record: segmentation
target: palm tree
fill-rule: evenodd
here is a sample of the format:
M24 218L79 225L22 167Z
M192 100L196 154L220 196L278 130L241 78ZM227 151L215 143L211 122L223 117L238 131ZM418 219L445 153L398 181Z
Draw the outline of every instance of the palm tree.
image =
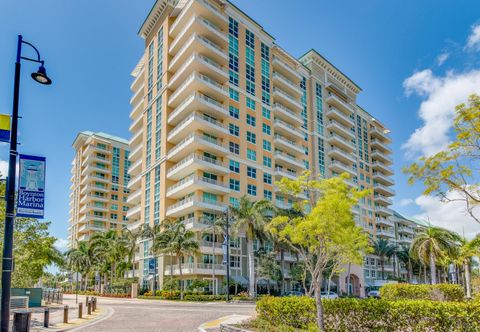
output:
M457 256L456 263L463 265L465 280L466 297L470 299L472 294L471 287L471 276L470 271L473 257L480 255L480 237L477 236L476 238L470 241L461 238L460 245L457 249Z
M170 242L167 249L165 249L175 254L178 263L180 279L180 299L183 300L184 285L184 281L182 279L182 260L184 256L188 255L192 255L196 253L199 249L199 245L195 237L195 233L189 230L186 230L184 223L180 223L172 229L173 233L170 239Z
M127 259L130 264L131 265L133 274L132 277L135 277L135 264L134 259L135 257L135 253L138 247L138 242L142 237L142 229L140 228L135 230L131 230L127 228L122 232L122 236L124 244L126 248L127 255Z
M429 264L431 276L431 284L437 284L436 268L437 260L446 255L454 249L459 236L442 228L432 226L428 226L416 235L411 245L411 255L421 261L425 266Z
M217 235L221 235L225 233L226 219L224 216L218 216L213 220L206 220L209 225L204 231L206 233L213 233L213 241L217 241L216 240ZM216 263L216 254L215 250L217 246L213 245L213 249L212 280L212 294L216 296L216 283L215 285L216 273L215 269Z
M124 256L125 258L123 244L119 240L116 231L112 230L108 230L110 231L95 233L90 240L90 246L91 246L93 255L100 265L102 270L104 271L104 285L107 286L107 276L106 272L110 269L110 283L114 282L117 264Z
M166 221L162 221L162 223L156 224L152 226L145 224L141 231L141 238L148 239L152 241L151 252L154 256L155 267L153 285L153 294L156 295L156 288L157 280L156 273L157 265L156 267L157 261L157 255L160 255L162 253L158 246L159 246L158 242L158 238L160 238L162 234L162 224L166 224Z
M254 258L253 242L255 238L261 238L265 236L265 223L267 211L271 210L271 202L264 200L253 202L246 196L240 198L238 207L233 206L231 207L233 216L235 220L233 227L235 233L245 232L247 245L249 280L249 295L253 298L255 295L255 281Z
M412 276L412 264L411 260L410 251L408 247L402 246L396 251L396 255L399 261L405 265L407 269L407 282L411 282Z
M373 242L373 246L374 254L378 256L380 261L382 277L382 280L385 280L384 274L385 266L385 261L394 255L396 248L396 246L387 240L382 238L379 238Z
M87 275L89 272L92 265L91 252L89 246L87 242L82 241L77 243L77 247L69 250L65 253L67 260L67 267L72 271L77 273L77 284L78 282L78 273L81 273L85 278L85 288L87 281Z

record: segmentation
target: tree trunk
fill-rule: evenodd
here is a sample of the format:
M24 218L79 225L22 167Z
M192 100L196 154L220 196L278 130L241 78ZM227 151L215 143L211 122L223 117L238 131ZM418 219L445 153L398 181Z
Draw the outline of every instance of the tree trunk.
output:
M180 300L183 300L183 287L182 270L181 257L178 255L177 254L178 260L179 271L180 279Z
M397 268L396 263L397 265L396 260L396 256L395 253L392 257L393 263L393 273L395 278L396 278L400 277L397 275Z
M412 266L410 258L408 259L407 274L407 282L410 283L412 278L413 271L412 270Z
M173 273L173 255L174 254L170 253L170 275L171 279L170 286L170 295L172 295L172 290L173 292L172 287L174 278Z
M429 259L430 266L431 280L431 284L433 284L433 285L437 283L436 272L435 260L435 256L431 251Z
M383 259L380 259L381 269L382 276L382 280L385 280L384 273L384 267L385 263Z
M215 230L213 233L213 248L212 273L212 294L215 295L216 295L215 281L215 265L216 261L215 250L216 239ZM227 245L229 245L228 242Z
M346 284L347 292L347 296L350 296L350 270L351 266L349 262L347 270L347 279Z
M255 289L255 277L254 262L253 241L253 240L248 238L248 235L247 238L247 247L249 278L249 296L253 298L256 294Z
M280 251L280 260L281 278L281 294L285 293L285 277L283 272L284 266L284 251L282 248Z
M465 282L466 296L469 300L471 297L471 282L470 267L468 261L469 260L465 260L463 266L464 266Z
M427 269L426 265L423 265L424 275L424 283L427 284L428 284L427 273Z
M321 280L317 280L316 283L314 280L314 290L316 303L317 315L317 324L320 331L324 332L325 330L324 323L324 319L323 306L321 298Z

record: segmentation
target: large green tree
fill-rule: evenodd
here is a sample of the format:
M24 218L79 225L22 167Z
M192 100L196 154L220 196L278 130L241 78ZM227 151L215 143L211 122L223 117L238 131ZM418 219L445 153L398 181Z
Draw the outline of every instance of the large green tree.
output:
M91 249L88 242L81 241L77 243L76 248L72 248L65 253L67 261L67 266L70 271L81 274L84 280L84 287L86 291L88 280L88 275L91 271L94 264L94 258L92 254Z
M233 228L235 234L245 233L247 248L247 255L249 279L249 296L255 297L255 277L254 252L253 243L255 239L262 239L266 237L265 229L266 221L268 213L271 209L271 205L269 201L265 200L255 201L250 200L246 195L240 198L238 206L232 206L231 208L234 220Z
M380 267L381 265L382 280L385 280L385 262L389 259L394 255L396 251L396 247L394 244L387 240L382 238L377 238L373 243L373 253L377 256L379 257Z
M409 175L409 183L423 182L425 195L435 194L445 201L462 201L465 205L466 211L480 224L480 214L476 208L480 206L480 184L479 180L480 142L480 95L471 95L467 104L461 104L456 107L456 114L453 128L456 136L445 150L439 152L432 156L425 156L403 170Z
M352 207L358 203L358 199L367 195L368 191L358 191L357 189L349 188L345 181L349 176L345 174L327 179L322 179L311 176L310 173L306 173L295 180L283 178L278 185L285 194L296 196L301 193L306 192L310 200L304 201L305 215L292 218L285 216L275 217L268 226L269 230L285 242L298 253L305 267L311 276L316 301L318 329L325 332L323 312L323 305L321 299L321 290L324 274L331 262L341 260L343 264L361 264L364 256L369 250L368 238L362 228L356 226L353 218Z
M471 279L471 269L474 257L478 257L480 254L480 237L476 237L475 239L469 240L462 238L457 249L456 262L463 266L466 295L467 298L471 298L472 294Z

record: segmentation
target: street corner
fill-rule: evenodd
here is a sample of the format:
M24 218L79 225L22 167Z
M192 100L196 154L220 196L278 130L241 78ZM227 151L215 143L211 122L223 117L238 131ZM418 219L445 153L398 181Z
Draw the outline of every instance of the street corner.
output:
M113 314L114 310L108 306L103 308L98 308L97 311L91 313L83 316L82 318L78 318L72 319L67 323L60 322L52 324L47 328L40 326L32 326L31 331L53 331L57 332L64 331L80 331L84 328L91 326L109 318Z
M253 316L233 314L235 315L230 315L226 316L207 322L204 323L198 327L198 331L201 332L214 331L218 329L219 329L221 324L223 325L238 324L246 321L251 318Z

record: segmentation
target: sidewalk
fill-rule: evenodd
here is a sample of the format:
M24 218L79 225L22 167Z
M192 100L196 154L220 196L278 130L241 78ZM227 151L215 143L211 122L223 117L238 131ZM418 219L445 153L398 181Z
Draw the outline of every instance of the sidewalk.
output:
M78 319L78 304L75 303L75 299L64 299L63 304L50 304L46 306L28 309L32 312L31 321L31 331L67 331L88 323L96 321L108 315L112 312L112 309L103 305L100 307L97 305L96 311L89 315L87 315L86 299L85 296L79 296L78 301L79 303L83 303L82 319ZM50 311L49 327L47 328L43 327L44 321L44 312L47 307ZM64 308L65 304L69 306L68 315L68 323L64 325L63 320Z

